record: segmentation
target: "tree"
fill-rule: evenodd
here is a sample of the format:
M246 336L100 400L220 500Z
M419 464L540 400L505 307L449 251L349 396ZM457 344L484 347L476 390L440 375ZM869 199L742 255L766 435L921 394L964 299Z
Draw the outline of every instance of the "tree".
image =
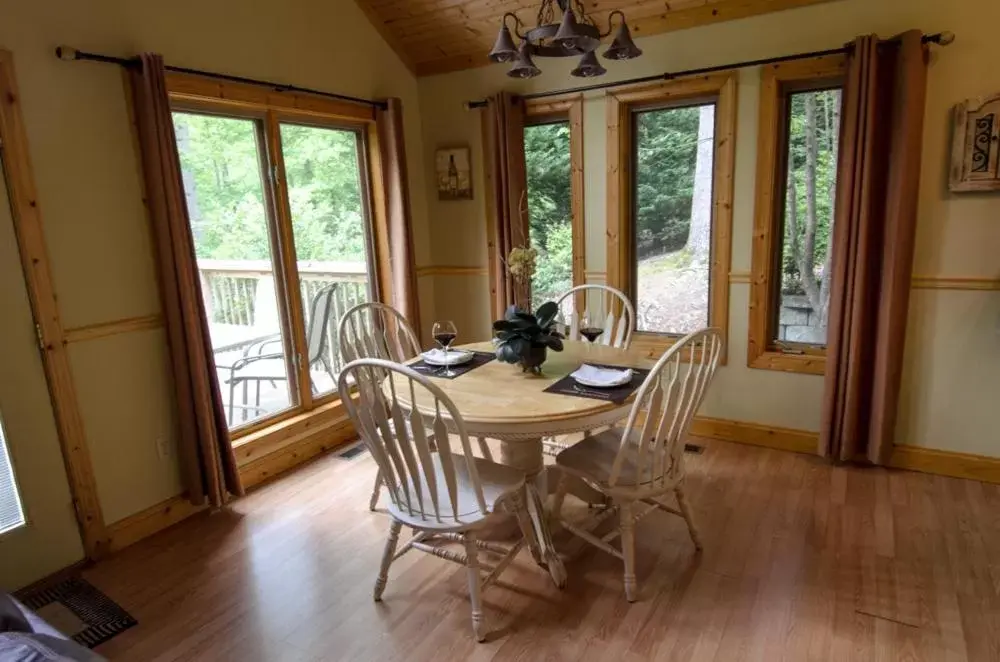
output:
M690 222L687 242L685 247L691 257L692 264L703 265L707 263L710 255L713 181L715 105L706 105L699 108L699 116L696 157L694 176Z

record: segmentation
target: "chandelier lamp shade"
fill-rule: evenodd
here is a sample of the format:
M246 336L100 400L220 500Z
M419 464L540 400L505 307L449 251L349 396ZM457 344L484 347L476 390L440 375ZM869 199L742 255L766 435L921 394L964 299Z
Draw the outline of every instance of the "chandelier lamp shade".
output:
M516 78L532 78L542 73L532 58L539 57L580 57L579 64L570 72L573 76L586 78L604 75L606 70L597 59L596 52L604 38L615 32L611 44L603 53L604 58L610 60L626 60L639 57L642 53L633 40L624 15L620 10L613 10L608 17L608 30L604 33L598 28L594 19L587 15L581 0L543 0L538 12L535 27L522 32L521 28L526 27L514 13L505 13L494 47L489 54L490 61L497 63L514 63L507 75ZM556 20L556 6L562 13L561 19ZM616 16L619 26L614 30Z

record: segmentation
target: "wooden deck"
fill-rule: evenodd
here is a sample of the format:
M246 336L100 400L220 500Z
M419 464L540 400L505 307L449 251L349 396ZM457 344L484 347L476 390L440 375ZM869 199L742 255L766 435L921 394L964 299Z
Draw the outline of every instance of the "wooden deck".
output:
M224 512L197 517L131 548L85 572L85 576L131 612L140 624L99 649L113 660L597 660L780 661L829 660L1000 661L1000 486L898 471L832 467L813 457L720 442L698 441L708 447L703 455L689 455L689 491L706 547L696 556L680 519L654 515L639 524L637 553L641 600L629 606L623 596L620 562L593 549L570 564L568 589L559 592L525 552L484 599L494 636L486 644L476 644L471 636L464 570L424 555L408 555L394 565L382 605L372 602L371 592L388 523L385 514L366 511L375 466L367 454L351 460L328 456L254 493Z

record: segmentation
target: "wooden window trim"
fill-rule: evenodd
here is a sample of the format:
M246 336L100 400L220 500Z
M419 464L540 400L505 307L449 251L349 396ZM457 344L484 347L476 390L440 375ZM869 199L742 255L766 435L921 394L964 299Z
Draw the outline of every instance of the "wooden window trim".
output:
M262 123L264 144L278 181L285 182L284 156L280 148L280 123L297 123L328 128L353 130L359 132L359 159L363 184L367 197L363 200L370 217L372 271L374 276L371 287L376 300L391 300L391 272L387 206L382 178L382 161L374 107L300 93L276 91L263 86L210 79L191 74L168 72L166 78L171 110L210 113L257 120ZM259 455L287 437L289 425L308 429L326 421L332 411L340 412L340 397L336 391L315 397L309 390L296 387L309 382L309 367L303 362L297 369L298 382L289 381L289 389L297 389L299 403L263 420L247 424L231 431L232 444L239 453ZM282 285L299 282L289 207L284 186L270 185L265 182L277 235L275 239L276 273L280 271ZM289 328L283 329L290 339L294 352L306 353L306 334L302 307L306 304L285 292L284 301L287 308Z
M573 94L564 96L525 100L525 126L537 125L551 121L568 121L570 130L571 206L572 257L572 286L577 286L586 283L585 266L586 262L585 183L583 134L583 94Z
M709 324L721 330L724 339L728 338L729 302L729 283L734 185L738 72L730 71L614 90L607 93L607 270L606 283L621 290L635 300L632 270L632 237L633 227L631 194L632 172L632 136L631 125L633 109L649 105L682 103L710 98L716 103L716 126L713 181L712 243ZM631 345L653 357L658 357L679 340L680 336L636 331ZM727 351L725 342L721 362L726 363Z
M786 165L785 110L785 100L789 93L836 84L842 81L846 71L846 55L832 55L780 63L764 67L761 72L755 203L749 305L748 346L747 365L752 368L820 375L825 373L826 349L806 344L795 345L794 352L780 349L771 341L773 322L771 312L776 302L776 293L772 277L781 243L777 238L782 225L782 192Z

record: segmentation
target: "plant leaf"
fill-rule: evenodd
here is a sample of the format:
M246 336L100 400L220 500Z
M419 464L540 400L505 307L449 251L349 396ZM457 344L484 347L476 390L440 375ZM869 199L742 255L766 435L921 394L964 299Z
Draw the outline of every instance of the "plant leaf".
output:
M551 301L542 304L536 311L536 322L540 327L545 328L550 327L559 311L556 303Z
M546 337L545 342L546 346L555 351L563 351L564 347L561 338L555 335L550 335Z

